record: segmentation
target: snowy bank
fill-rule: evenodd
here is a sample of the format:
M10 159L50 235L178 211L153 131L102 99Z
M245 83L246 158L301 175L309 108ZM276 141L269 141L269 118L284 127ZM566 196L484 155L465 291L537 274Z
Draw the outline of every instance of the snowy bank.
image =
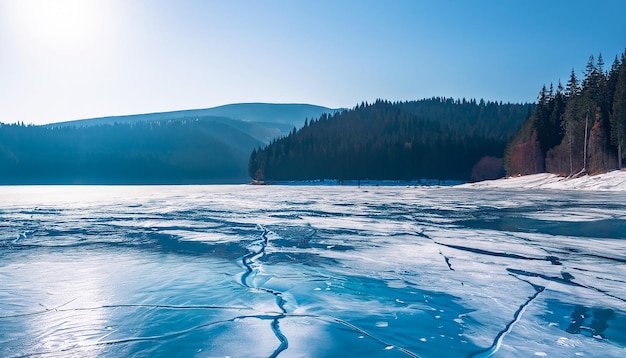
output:
M569 178L558 176L554 174L545 173L485 181L460 185L457 187L468 188L492 188L515 189L548 189L571 190L615 191L626 191L626 170L621 171L617 170L602 174L589 176L589 175L576 178Z

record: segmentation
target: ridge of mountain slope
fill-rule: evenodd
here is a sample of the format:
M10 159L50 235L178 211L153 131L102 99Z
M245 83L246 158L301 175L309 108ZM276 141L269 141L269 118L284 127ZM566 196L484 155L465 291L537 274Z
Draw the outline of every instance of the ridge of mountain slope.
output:
M276 124L276 123L299 127L304 123L305 118L318 118L323 113L333 113L339 110L316 105L304 104L247 103L237 103L202 109L195 109L127 115L99 117L53 123L46 125L53 127L76 126L88 126L121 123L133 123L147 121L155 121L185 119L194 119L204 117L223 117L248 122L255 122Z

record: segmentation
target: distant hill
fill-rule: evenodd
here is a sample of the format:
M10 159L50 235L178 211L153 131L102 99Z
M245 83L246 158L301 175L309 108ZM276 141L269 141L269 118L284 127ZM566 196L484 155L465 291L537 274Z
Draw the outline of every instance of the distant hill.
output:
M247 163L252 150L288 133L295 127L301 127L307 118L319 117L323 113L333 113L329 108L304 104L273 104L252 103L248 104L236 104L205 109L97 118L57 123L41 126L8 125L0 123L0 184L145 184L234 183L247 181Z
M51 127L80 126L90 126L108 124L129 124L141 122L159 121L209 119L237 127L264 142L269 142L272 138L288 134L294 127L299 128L303 125L306 118L318 118L323 113L333 113L338 110L309 104L283 104L261 103L238 103L203 109L198 109L142 114L103 117L55 123L46 126ZM254 125L238 123L236 121L252 123Z
M0 125L0 184L182 184L237 183L246 181L246 165L251 149L263 144L241 130L220 121L204 120L157 121L128 124L52 127L46 126Z

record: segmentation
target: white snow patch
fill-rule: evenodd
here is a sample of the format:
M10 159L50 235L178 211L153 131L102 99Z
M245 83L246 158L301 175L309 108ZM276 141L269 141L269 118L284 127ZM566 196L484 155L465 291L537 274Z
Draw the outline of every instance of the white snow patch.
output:
M596 175L587 175L575 178L569 178L563 177L553 174L545 173L499 179L459 185L456 187L469 188L480 188L523 189L547 189L570 190L616 191L626 191L626 170L616 170L607 173Z

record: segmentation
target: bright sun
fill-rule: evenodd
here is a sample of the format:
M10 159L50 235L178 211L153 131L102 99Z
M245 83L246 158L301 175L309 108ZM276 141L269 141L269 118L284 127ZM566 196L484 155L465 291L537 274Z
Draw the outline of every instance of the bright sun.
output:
M100 5L97 1L87 0L16 0L9 2L14 28L18 29L23 40L37 42L41 45L57 48L62 47L72 47L82 45L92 37L94 31L99 24L98 13Z

